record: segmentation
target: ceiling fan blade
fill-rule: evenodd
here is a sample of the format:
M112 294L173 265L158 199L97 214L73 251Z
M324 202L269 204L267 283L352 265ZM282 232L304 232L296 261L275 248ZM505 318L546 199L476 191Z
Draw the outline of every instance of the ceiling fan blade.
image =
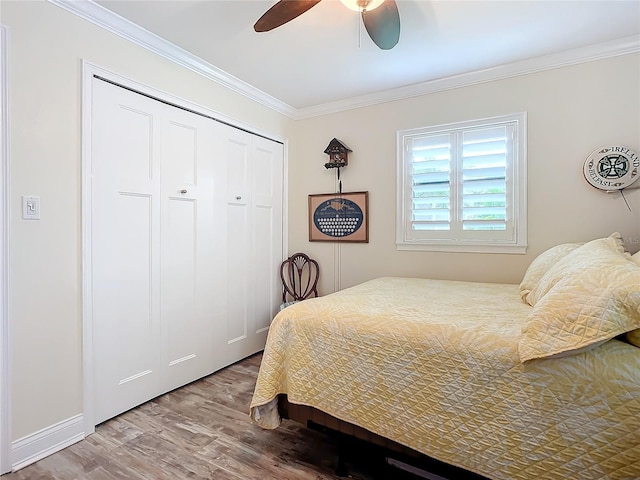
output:
M266 32L278 27L294 19L314 6L322 0L280 0L266 12L262 16L254 25L255 32Z
M382 5L371 11L367 11L362 13L363 22L368 33L372 40L380 49L387 50L391 49L398 43L400 34L400 21L398 9L395 0L385 0Z

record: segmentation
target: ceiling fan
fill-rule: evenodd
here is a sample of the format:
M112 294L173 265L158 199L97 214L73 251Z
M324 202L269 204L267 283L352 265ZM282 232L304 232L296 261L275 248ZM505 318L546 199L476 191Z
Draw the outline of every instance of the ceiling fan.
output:
M394 47L399 41L400 29L400 18L395 0L340 0L344 5L353 10L361 12L363 23L369 36L380 49L388 50ZM280 0L261 16L253 27L256 32L266 32L278 27L296 18L318 4L322 0Z

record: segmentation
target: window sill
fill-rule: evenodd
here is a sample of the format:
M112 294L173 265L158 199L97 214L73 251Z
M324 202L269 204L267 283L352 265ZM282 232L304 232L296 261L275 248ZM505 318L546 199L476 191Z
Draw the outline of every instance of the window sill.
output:
M505 244L486 244L482 245L478 244L441 244L419 243L396 243L397 250L402 251L419 251L442 252L473 253L515 254L526 254L527 245Z

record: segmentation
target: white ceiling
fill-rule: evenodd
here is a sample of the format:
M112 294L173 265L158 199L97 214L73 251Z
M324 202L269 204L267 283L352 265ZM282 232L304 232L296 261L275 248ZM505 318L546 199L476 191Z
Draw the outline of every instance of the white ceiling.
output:
M358 13L347 9L337 0L324 0L296 19L270 32L254 33L253 24L275 1L261 0L96 0L96 3L136 24L295 109L307 109L352 98L463 75L531 61L537 58L553 58L561 52L576 51L587 52L601 45L632 45L633 52L640 50L640 0L589 0L573 1L563 0L509 1L397 0L401 23L400 41L393 50L382 51L373 44L360 24Z

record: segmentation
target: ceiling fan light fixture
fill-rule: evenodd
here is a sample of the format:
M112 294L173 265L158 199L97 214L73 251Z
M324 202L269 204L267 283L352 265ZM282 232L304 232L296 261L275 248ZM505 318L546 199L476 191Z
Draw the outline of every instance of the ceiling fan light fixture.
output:
M340 0L342 4L351 10L360 12L365 11L369 11L373 10L381 5L385 0Z

